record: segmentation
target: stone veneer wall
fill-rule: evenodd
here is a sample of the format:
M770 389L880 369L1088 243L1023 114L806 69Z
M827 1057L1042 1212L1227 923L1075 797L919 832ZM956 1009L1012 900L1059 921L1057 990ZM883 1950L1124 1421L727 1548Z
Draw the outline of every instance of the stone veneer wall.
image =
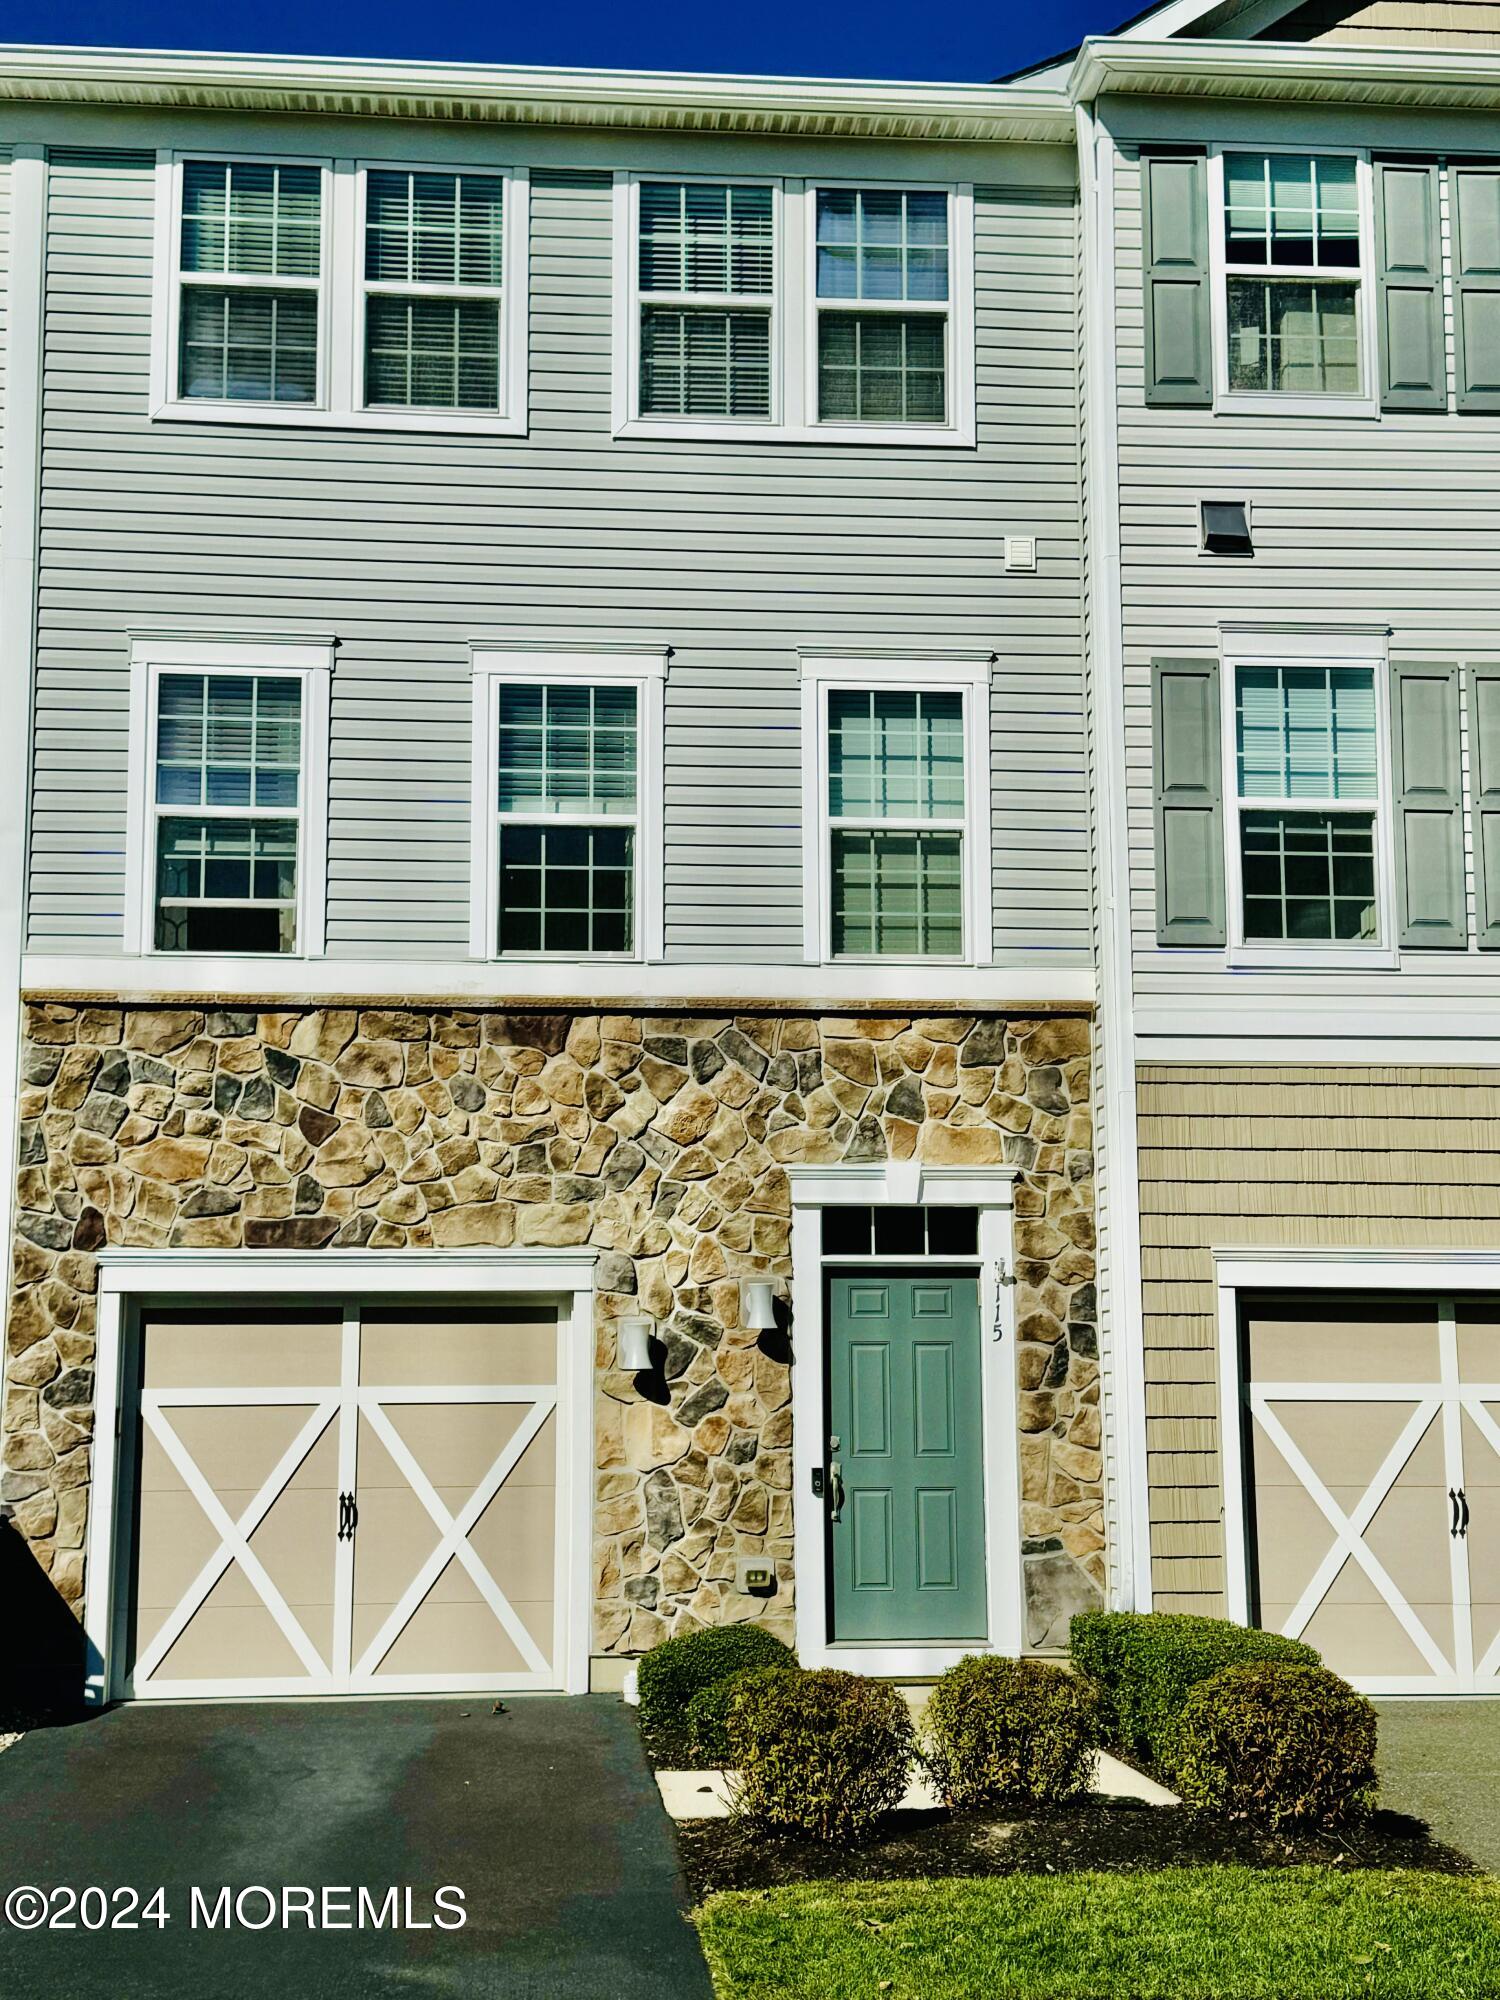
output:
M91 1432L97 1251L105 1245L392 1248L592 1244L598 1251L594 1649L633 1654L688 1626L754 1616L790 1636L793 1604L789 1369L784 1344L740 1327L738 1279L747 1274L790 1280L788 1164L884 1159L1015 1164L1021 1451L1029 1645L1061 1645L1069 1612L1096 1604L1105 1579L1086 1019L521 1014L475 1010L126 1008L39 1003L28 1006L1 1496L64 1600L81 1598ZM650 1402L616 1366L612 1320L641 1309L662 1323L669 1401ZM772 1556L780 1588L768 1603L733 1592L735 1555Z

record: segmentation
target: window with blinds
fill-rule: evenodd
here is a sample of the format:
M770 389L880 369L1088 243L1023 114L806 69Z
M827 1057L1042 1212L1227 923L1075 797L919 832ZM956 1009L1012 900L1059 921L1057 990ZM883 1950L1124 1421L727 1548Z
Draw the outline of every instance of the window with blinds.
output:
M1357 160L1349 155L1305 156L1291 154L1226 153L1223 158L1223 218L1229 389L1310 394L1357 395L1362 389L1360 348L1360 206Z
M960 957L963 952L964 821L966 805L964 696L957 691L831 688L828 695L826 742L832 949L835 956Z
M943 425L948 419L950 259L949 196L943 191L819 188L815 197L815 291L818 417L821 422Z
M178 393L183 399L228 402L311 404L318 400L322 277L322 171L316 166L258 162L190 159L183 163L178 269Z
M365 175L364 284L364 398L366 406L497 412L503 406L502 317L505 181L498 173L443 173L371 168Z
M646 180L640 184L637 265L640 322L639 407L642 415L768 420L772 415L772 323L775 283L774 210L770 186Z
M1238 667L1235 679L1235 744L1244 940L1380 941L1376 879L1376 828L1380 788L1377 709L1373 670L1365 666L1265 666Z
M498 689L498 950L503 953L627 954L635 950L638 817L639 695L635 685L502 682Z
M155 948L162 951L287 953L297 951L298 869L303 780L302 684L297 677L248 674L162 673L156 683L156 742L154 794Z

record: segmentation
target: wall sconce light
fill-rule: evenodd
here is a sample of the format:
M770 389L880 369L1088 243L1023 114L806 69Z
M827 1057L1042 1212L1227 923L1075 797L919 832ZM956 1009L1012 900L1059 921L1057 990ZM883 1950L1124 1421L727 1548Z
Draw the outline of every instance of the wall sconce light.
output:
M774 1288L770 1283L762 1281L741 1283L741 1322L747 1329L770 1330L777 1326Z
M616 1322L618 1367L624 1372L639 1373L651 1370L654 1365L650 1347L655 1326L654 1320L643 1317L623 1317Z

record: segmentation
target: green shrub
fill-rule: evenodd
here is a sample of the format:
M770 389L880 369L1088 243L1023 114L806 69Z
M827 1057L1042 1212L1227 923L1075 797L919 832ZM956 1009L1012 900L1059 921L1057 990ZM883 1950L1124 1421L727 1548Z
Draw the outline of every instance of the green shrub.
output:
M756 1676L739 1690L728 1711L727 1734L738 1775L734 1798L735 1812L781 1833L848 1845L866 1837L902 1797L914 1755L914 1734L908 1707L895 1687L838 1670L767 1672Z
M687 1704L683 1722L683 1737L695 1768L722 1768L731 1762L733 1753L728 1734L728 1722L731 1705L751 1682L764 1675L789 1671L784 1663L779 1666L753 1666L743 1668L698 1690Z
M1172 1781L1186 1803L1279 1827L1288 1824L1330 1824L1366 1809L1375 1799L1376 1712L1371 1704L1325 1667L1267 1662L1224 1669L1192 1688L1177 1722L1171 1764Z
M1103 1737L1100 1693L1093 1683L1058 1666L1039 1661L971 1655L945 1672L937 1682L923 1715L923 1756L939 1793L951 1808L972 1810L1018 1796L1051 1803L1066 1800L1090 1788L1095 1753Z
M1274 1661L1314 1668L1322 1663L1316 1651L1303 1643L1220 1619L1182 1614L1090 1613L1076 1615L1071 1622L1070 1651L1075 1666L1104 1689L1105 1725L1111 1740L1127 1755L1165 1769L1176 1723L1192 1688L1227 1667Z
M676 1736L683 1734L688 1704L700 1690L752 1666L795 1666L795 1655L776 1636L751 1623L709 1628L661 1643L640 1660L637 1679L640 1722L647 1735Z

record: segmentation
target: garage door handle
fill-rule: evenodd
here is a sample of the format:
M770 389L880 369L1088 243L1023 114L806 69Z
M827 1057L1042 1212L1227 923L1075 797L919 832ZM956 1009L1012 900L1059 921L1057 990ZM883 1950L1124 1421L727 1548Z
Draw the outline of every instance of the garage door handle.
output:
M1458 1495L1455 1489L1449 1488L1448 1493L1451 1511L1450 1538L1456 1538L1459 1531L1459 1506Z
M1459 1489L1457 1496L1462 1512L1458 1530L1460 1538L1466 1538L1470 1517L1469 1506L1464 1489Z
M353 1539L358 1517L357 1505L351 1493L340 1493L339 1498L340 1513L337 1540Z

